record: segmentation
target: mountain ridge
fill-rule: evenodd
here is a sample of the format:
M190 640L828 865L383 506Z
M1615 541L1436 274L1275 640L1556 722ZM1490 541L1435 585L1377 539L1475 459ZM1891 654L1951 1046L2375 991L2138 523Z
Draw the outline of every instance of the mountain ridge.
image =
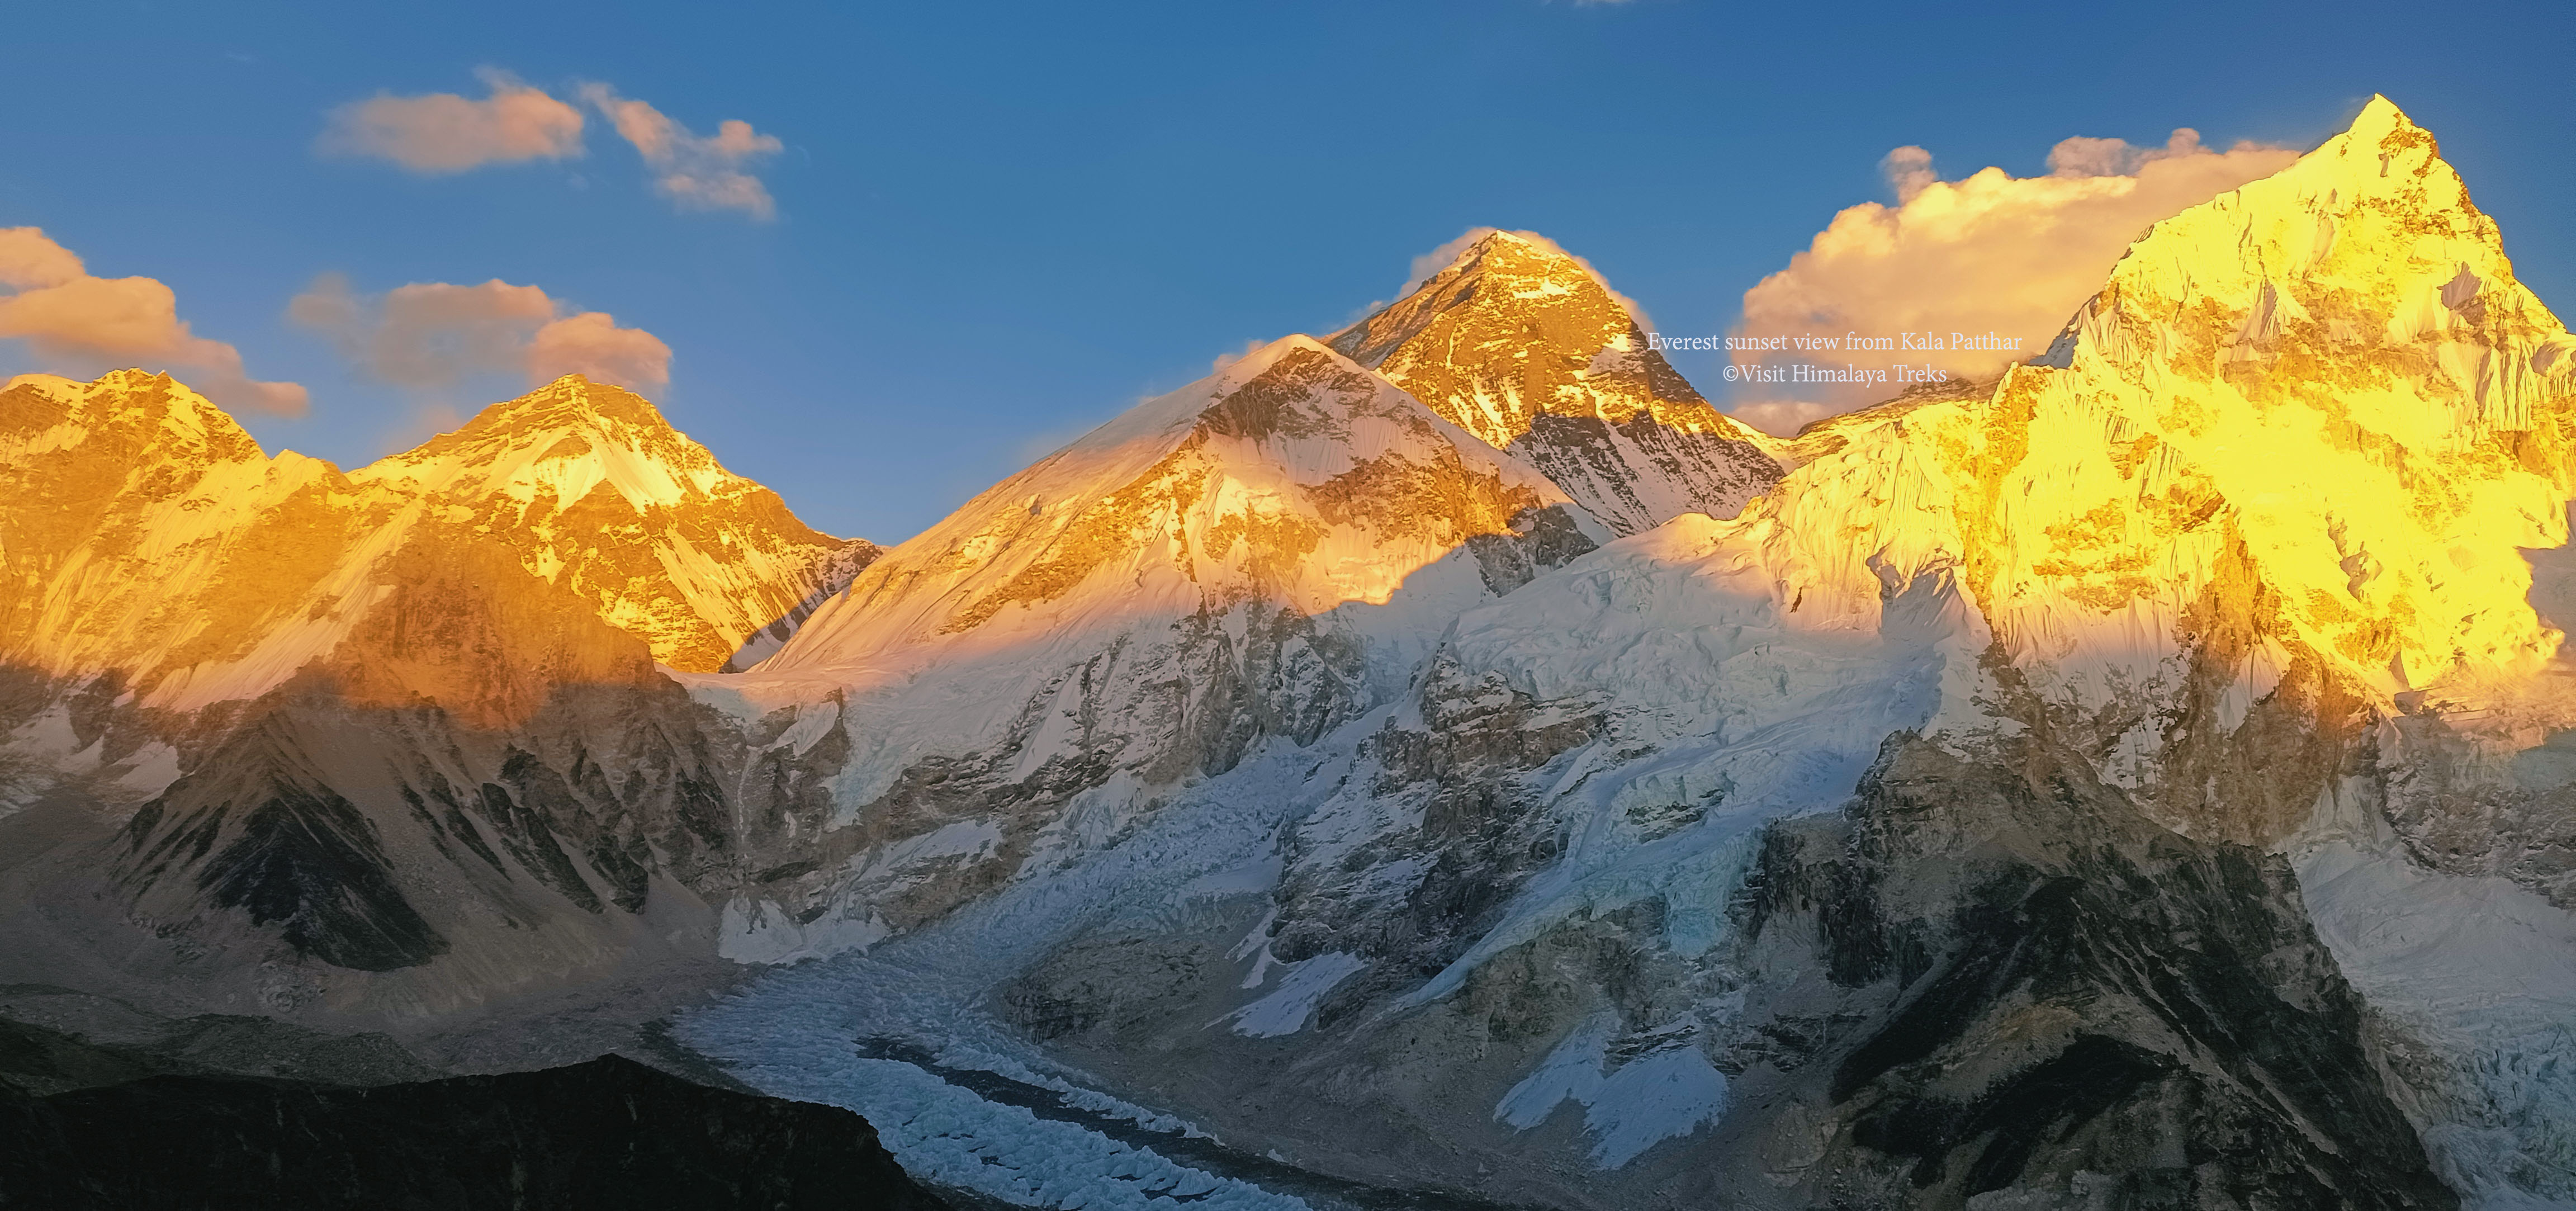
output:
M1393 698L1300 747L1277 743L952 912L760 983L683 1031L781 1090L958 1115L885 1070L833 1064L812 1048L850 1033L923 1039L1279 1148L1361 1181L1602 1207L1684 1203L1716 1173L1749 1205L1954 1205L1979 1200L2425 1205L2576 1197L2560 1015L2576 1003L2561 964L2513 962L2508 937L2570 938L2548 822L2566 799L2546 738L2576 719L2544 676L2561 635L2535 614L2527 549L2563 547L2572 466L2560 419L2576 408L2556 322L2514 282L2500 245L2420 131L2383 100L2297 165L2150 228L2051 352L1979 391L1912 401L1817 430L1778 480L1731 517L1676 515L1454 616ZM894 1126L899 1152L972 1174L941 1140ZM2425 948L2457 935L2480 957L2430 965ZM1027 1166L996 1128L978 1165ZM935 1021L908 997L978 1007Z
M918 1172L992 1194L1138 1206L1180 1190L1218 1206L1282 1206L1259 1172L1191 1170L1152 1141L1193 1131L1398 1201L1446 1197L1589 1208L1692 1205L1716 1190L1748 1206L2542 1206L2576 1197L2576 914L2574 692L2562 686L2576 455L2576 342L2528 289L2429 135L2381 97L2313 153L2146 230L2048 352L1986 384L1909 396L1781 440L1738 434L1636 343L1636 319L1579 261L1524 236L1486 235L1411 295L1329 340L1291 336L1125 413L824 589L773 579L796 627L689 670L656 660L650 616L615 626L599 577L525 566L605 513L641 548L715 550L653 512L723 487L705 464L606 462L615 414L555 424L576 384L421 454L404 483L472 469L484 503L405 523L415 571L383 579L331 648L185 735L115 730L121 685L54 695L15 735L98 747L93 783L60 782L0 826L0 938L45 937L89 967L294 1018L416 1033L473 1011L556 1031L565 1016L661 1014L719 983L731 994L679 1013L676 1033L761 1090L861 1109ZM194 460L277 499L378 491L321 466L275 473L167 392L138 426L178 425ZM0 438L62 439L54 393L0 394ZM142 765L152 737L158 788L99 786ZM537 589L472 593L512 565Z
M8 548L20 579L46 587L15 598L18 621L0 641L47 675L89 677L111 672L136 680L149 704L192 711L227 700L248 700L330 649L381 590L375 566L416 526L460 521L519 549L527 574L550 581L565 576L596 603L594 609L653 645L655 658L685 667L715 669L761 630L788 617L834 560L862 561L875 546L831 539L798 523L774 494L724 471L641 398L570 375L520 400L492 407L458 431L351 472L285 450L272 459L220 409L164 376L115 371L91 384L22 375L7 393L22 504L9 518L17 532ZM123 443L82 472L64 460L94 440ZM178 439L141 444L131 427L156 423ZM118 585L151 585L153 592L112 605ZM93 573L100 562L134 562L134 571ZM44 535L28 524L38 515L52 518ZM118 653L155 652L116 667ZM142 468L110 481L114 465Z
M1626 304L1579 260L1536 234L1492 231L1477 239L1405 297L1329 339L1333 347L1420 398L1444 418L1539 468L1618 534L1637 533L1687 511L1730 517L1780 474L1774 440L1719 413L1653 348Z

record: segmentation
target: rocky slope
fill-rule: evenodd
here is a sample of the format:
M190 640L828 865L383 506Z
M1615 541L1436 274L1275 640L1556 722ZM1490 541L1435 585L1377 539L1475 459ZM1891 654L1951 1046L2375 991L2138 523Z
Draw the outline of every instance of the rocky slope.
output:
M1625 305L1582 263L1534 233L1488 232L1404 298L1331 339L1332 347L1377 371L1451 422L1540 469L1577 502L1620 534L1639 533L1687 511L1729 518L1780 475L1770 438L1716 412L1650 343Z
M397 1011L444 1010L705 953L714 915L693 887L731 888L756 827L737 830L719 754L728 741L657 667L718 668L756 631L792 629L808 601L875 552L807 530L767 490L729 474L637 397L570 376L412 451L349 474L288 451L271 460L221 411L167 378L120 371L90 384L27 377L0 394L12 508L0 512L0 556L16 589L0 608L1 829L11 829L5 933L21 972L204 1008L278 1012L325 1004Z
M795 862L727 917L727 954L761 958L830 952L906 930L1014 875L1119 834L1165 789L1229 770L1268 741L1309 744L1401 688L1392 677L1461 609L1512 589L1607 537L1540 476L1436 417L1420 403L1307 337L1289 337L1122 417L993 489L873 564L749 677L696 683L699 696L756 719L775 769L803 763L830 780L792 824L807 839Z

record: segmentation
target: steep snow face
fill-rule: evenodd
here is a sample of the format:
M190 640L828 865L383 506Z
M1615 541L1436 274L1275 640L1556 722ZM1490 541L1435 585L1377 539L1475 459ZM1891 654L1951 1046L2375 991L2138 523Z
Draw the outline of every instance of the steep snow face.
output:
M624 390L568 375L527 396L491 406L462 428L352 473L352 482L393 486L469 510L472 525L517 549L527 570L595 602L601 618L648 641L658 661L690 671L716 671L757 634L794 616L819 581L876 551L874 544L846 544L802 525L771 490L725 471L708 451L672 428L649 402Z
M994 489L873 565L741 683L701 683L710 698L834 715L828 726L850 753L815 872L781 894L834 909L823 926L788 926L783 908L746 904L738 953L776 957L867 941L928 918L1053 850L1110 837L1163 786L1228 769L1265 736L1308 744L1393 690L1453 616L1592 545L1581 519L1546 479L1441 420L1400 390L1306 337L1288 337L1201 382L1145 404Z
M0 552L12 590L0 598L0 648L9 663L43 676L70 678L117 672L155 704L189 706L259 692L334 644L377 593L353 551L381 557L395 544L372 536L398 530L414 513L401 497L355 485L327 464L287 452L272 461L222 410L168 377L120 370L86 385L48 376L22 376L0 395L0 491L10 503L0 514Z
M1640 532L1688 511L1729 518L1780 475L1770 439L1719 414L1649 344L1625 306L1581 263L1541 238L1494 231L1402 300L1333 338L1333 347L1383 374L1445 418L1539 468L1580 504L1621 534Z
M2064 635L2044 615L2114 612L2167 584L2189 591L2211 584L2230 545L2278 595L2280 637L2381 694L2532 672L2557 643L2529 606L2530 570L2517 549L2564 543L2566 412L2576 392L2575 346L2557 320L2515 279L2494 223L2476 209L2429 135L2380 98L2345 132L2283 172L2163 222L2135 246L2051 352L2065 369L2022 375L1996 398L1988 440L2023 439L2029 449L1983 519L1995 539L1996 611L2038 656L2061 657ZM2087 509L2097 496L2126 507L2125 524ZM2119 556L2159 547L2165 557L2133 570ZM2034 509L2014 497L2055 497Z
M1946 500L1924 511L1901 499L1852 501L1924 546L1950 545L1964 584L1998 637L2013 715L2100 756L2105 774L2185 831L2251 842L2274 842L2300 826L2334 777L2338 750L2367 712L2530 684L2559 644L2559 632L2534 614L2526 549L2564 544L2569 410L2576 397L2567 332L2514 278L2493 223L2477 212L2425 133L2380 99L2344 133L2281 173L2160 223L2138 242L2041 363L2013 368L1989 398L1881 410L1837 421L1807 440L1831 449L1791 479L1811 483L1866 459L1917 459ZM1784 484L1776 516L1799 534L1833 533L1825 516L1794 517L1805 489Z
M1235 363L1220 374L1144 404L984 494L867 570L762 671L784 673L872 662L891 652L981 651L1177 612L1219 609L1262 597L1313 615L1347 603L1386 604L1412 575L1476 536L1511 533L1514 518L1565 502L1543 478L1463 437L1405 394L1304 336L1291 336Z
M751 668L775 654L816 609L845 590L866 567L884 554L885 548L863 539L853 539L825 557L810 575L811 589L782 615L744 641L719 671L736 673Z
M75 680L114 673L141 705L184 711L256 697L333 650L400 579L397 555L416 542L495 542L510 547L529 576L573 589L612 625L646 640L656 658L684 668L713 669L763 627L790 626L820 576L864 562L874 546L842 543L802 527L767 490L726 473L636 396L569 377L520 401L493 407L464 429L350 475L290 451L271 459L220 409L167 377L120 370L89 384L25 375L0 394L0 484L13 503L0 518L0 557L18 590L0 602L0 656L40 676ZM506 576L484 590L512 593Z

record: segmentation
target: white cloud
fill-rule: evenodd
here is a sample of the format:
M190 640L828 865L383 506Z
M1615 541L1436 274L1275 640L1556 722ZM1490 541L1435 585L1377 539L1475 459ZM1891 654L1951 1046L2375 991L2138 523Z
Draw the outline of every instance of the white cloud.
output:
M2180 129L2162 147L2137 147L2116 139L2069 138L2054 146L2047 175L2018 179L1993 166L1956 181L1943 181L1922 147L1898 147L1881 162L1898 204L1865 203L1844 210L1782 269L1745 292L1739 335L1759 337L1936 334L1949 346L1951 334L1993 334L2016 347L1997 350L1737 354L1739 365L1796 360L1877 369L1927 364L1954 377L1984 377L2041 352L2077 306L2099 288L2129 243L2146 227L2237 186L2276 172L2297 157L2292 150L2241 143L2222 153L2202 146L2196 131ZM1903 388L1892 376L1884 387L1819 387L1802 393L1834 412L1892 397Z
M588 311L553 320L536 331L526 351L525 365L531 382L546 381L575 372L594 381L631 386L656 386L667 383L671 351L667 344L642 329L617 327L609 313Z
M668 382L669 346L645 330L618 327L606 312L573 310L535 285L514 285L495 279L480 284L412 283L373 297L357 296L342 275L324 274L289 303L289 318L332 339L345 355L381 380L418 389L446 387L477 373L517 373L535 386L570 372L629 388L658 387Z
M1487 226L1471 228L1430 251L1413 258L1408 269L1408 278L1395 294L1398 299L1408 296L1431 278L1447 268L1476 243L1499 229Z
M1269 343L1258 339L1248 339L1241 349L1227 351L1219 354L1211 361L1211 373L1221 372L1229 366L1264 348Z
M489 94L480 101L449 92L404 97L385 93L333 109L315 148L326 154L379 158L425 176L461 173L487 165L584 156L585 115L577 105L493 68L479 72ZM762 222L776 217L775 200L751 167L784 149L780 140L734 118L720 122L714 135L698 136L647 102L621 96L609 84L587 83L576 89L575 98L609 120L618 135L635 148L652 174L655 189L682 210L739 212ZM576 176L576 189L588 183Z
M334 109L316 147L325 153L383 158L417 174L435 175L459 173L488 164L582 156L585 119L577 108L499 71L487 69L479 73L490 95L479 101L448 92L405 97L385 93Z
M85 374L128 365L167 371L173 369L209 398L228 407L284 416L302 415L310 405L306 389L295 383L250 380L234 345L197 336L176 313L175 293L165 284L149 277L101 278L89 274L80 258L33 227L0 228L0 339L19 339L48 369Z
M655 176L655 188L684 210L738 210L759 221L775 218L775 202L763 183L745 170L750 164L779 152L783 145L776 137L756 132L748 122L730 119L721 122L714 136L698 136L644 101L621 97L606 84L583 84L579 96L611 120L618 133L635 147Z

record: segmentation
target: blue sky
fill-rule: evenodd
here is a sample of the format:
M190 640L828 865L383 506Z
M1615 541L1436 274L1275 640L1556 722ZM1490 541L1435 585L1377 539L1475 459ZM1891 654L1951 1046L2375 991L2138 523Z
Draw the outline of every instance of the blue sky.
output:
M2533 289L2564 312L2575 301L2576 89L2564 62L2576 25L2565 6L1995 6L1964 16L1940 6L1461 3L1239 5L897 5L568 8L536 4L185 6L112 2L14 13L15 67L0 149L0 227L38 226L100 274L165 281L198 335L237 345L252 377L303 383L312 409L298 420L244 416L261 440L355 466L420 435L440 404L462 413L525 388L494 372L429 392L378 381L284 311L318 274L340 272L362 296L409 283L507 280L655 334L673 350L661 401L674 422L826 531L889 540L906 537L1058 441L1258 338L1334 328L1402 283L1412 259L1476 224L1538 230L1585 257L1670 332L1718 333L1737 322L1746 289L1789 262L1842 207L1894 200L1880 158L1904 144L1925 147L1946 179L1992 164L2026 177L2069 135L2157 145L2185 125L2219 148L2243 139L2306 148L2332 133L2378 90L2438 135ZM593 112L583 155L432 176L315 149L332 109L381 93L483 95L486 67L563 98L601 82L703 135L734 118L783 143L756 167L778 214L682 210L650 188L647 165ZM1723 404L1714 353L1678 364ZM39 368L27 346L0 341L0 372Z

